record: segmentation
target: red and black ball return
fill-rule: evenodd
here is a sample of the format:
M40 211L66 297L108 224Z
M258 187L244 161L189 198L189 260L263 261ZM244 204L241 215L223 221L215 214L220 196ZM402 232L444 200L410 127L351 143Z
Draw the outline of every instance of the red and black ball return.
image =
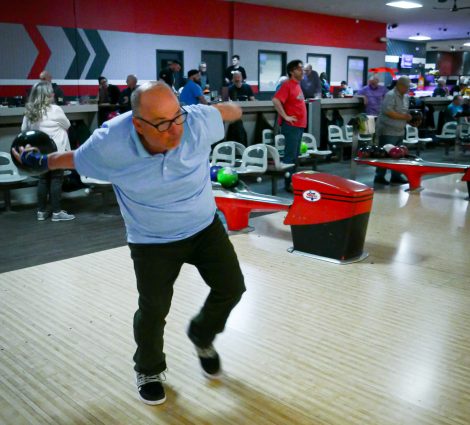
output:
M407 177L410 191L421 189L421 179L424 174L452 174L463 173L463 176L461 180L467 182L467 188L470 196L470 165L460 164L442 163L423 161L418 158L413 160L401 158L402 159L373 159L355 158L356 163L374 166L393 170L403 174Z

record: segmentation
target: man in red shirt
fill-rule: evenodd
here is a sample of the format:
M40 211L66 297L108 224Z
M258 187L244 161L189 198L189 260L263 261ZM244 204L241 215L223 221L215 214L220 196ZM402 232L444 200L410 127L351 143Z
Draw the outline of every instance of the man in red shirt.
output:
M300 151L300 147L302 135L307 124L307 113L304 96L300 85L303 75L303 63L299 60L293 60L287 64L287 72L289 76L289 80L282 84L282 85L272 99L274 106L280 116L281 132L285 138L285 152L282 162L288 164L297 164ZM292 192L291 181L291 177L285 179L286 191Z

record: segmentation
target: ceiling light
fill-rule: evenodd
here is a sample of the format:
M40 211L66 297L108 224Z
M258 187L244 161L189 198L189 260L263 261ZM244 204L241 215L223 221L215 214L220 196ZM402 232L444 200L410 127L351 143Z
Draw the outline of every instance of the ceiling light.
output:
M414 2L408 1L396 1L387 3L385 4L388 6L400 8L407 9L418 8L423 7L422 4Z
M428 36L420 35L418 32L417 35L413 36L410 36L409 39L417 41L422 41L429 40L432 38Z
M464 46L470 46L470 42L467 42L462 45Z

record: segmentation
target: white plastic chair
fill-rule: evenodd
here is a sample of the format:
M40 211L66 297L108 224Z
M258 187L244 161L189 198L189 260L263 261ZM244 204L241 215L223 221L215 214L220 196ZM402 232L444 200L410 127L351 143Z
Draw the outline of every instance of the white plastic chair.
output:
M306 153L299 155L299 164L304 165L307 163L312 163L312 169L315 170L317 169L317 159L325 159L330 156L334 153L330 150L318 150L317 143L315 138L312 134L308 133L303 133L301 141L306 144L308 148Z
M303 133L302 138L302 142L306 143L308 147L307 154L316 156L321 158L325 158L333 153L332 152L331 150L319 150L318 147L316 139L312 134L308 133Z
M426 147L426 143L432 143L434 139L430 138L421 138L419 137L419 133L417 128L407 124L406 126L405 139L403 140L403 144L407 146L411 145L412 146L416 146L418 155L419 155L420 146L421 147L425 148Z
M344 135L346 140L352 143L353 133L353 126L349 125L345 125L344 128ZM369 134L360 134L359 132L358 137L358 141L360 142L371 143L373 138L373 136Z
M0 152L0 188L4 193L4 199L5 209L8 210L11 208L11 201L10 190L15 189L18 184L28 179L28 176L24 175L20 175L18 170L12 160L10 153L4 152Z
M278 150L274 146L266 145L267 151L268 165L267 170L267 174L271 175L272 191L272 195L277 195L277 181L278 177L282 176L289 177L285 174L290 174L290 171L294 169L295 164L285 164L281 162L280 156Z
M267 171L268 163L267 145L263 144L256 144L246 148L243 153L241 165L238 167L234 167L238 174L242 175L255 174L263 174Z
M328 141L331 147L334 149L339 146L340 152L340 161L343 160L343 153L344 147L352 145L352 140L347 140L344 136L342 131L340 127L335 125L328 125Z
M268 129L264 129L262 132L262 143L269 145L274 145L274 134L273 130Z
M455 121L451 121L444 124L441 134L437 135L436 136L437 141L444 142L445 144L445 154L448 155L449 151L449 147L452 141L456 141L455 140L457 136L457 122Z
M284 135L280 134L279 134L274 137L274 145L275 147L278 151L281 158L285 157L284 156L285 150L285 139Z
M212 155L212 159L211 164L212 166L217 165L225 167L225 166L229 166L233 167L236 163L236 151L233 142L223 142L216 145L213 150Z

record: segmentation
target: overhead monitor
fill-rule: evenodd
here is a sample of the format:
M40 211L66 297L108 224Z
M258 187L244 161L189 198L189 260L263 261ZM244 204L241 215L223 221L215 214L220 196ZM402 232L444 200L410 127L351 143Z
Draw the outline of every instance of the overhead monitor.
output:
M413 64L413 55L407 54L402 54L401 59L401 67L404 68L412 68Z

